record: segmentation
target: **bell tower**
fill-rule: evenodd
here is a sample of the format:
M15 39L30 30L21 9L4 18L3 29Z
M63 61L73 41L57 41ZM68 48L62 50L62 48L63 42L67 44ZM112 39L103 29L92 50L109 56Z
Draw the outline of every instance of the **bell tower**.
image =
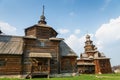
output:
M86 36L85 47L84 45L85 53L89 54L87 55L89 56L93 56L96 51L97 47L96 49L95 45L93 45L93 41L90 39L90 35L87 34Z
M95 49L95 45L93 45L93 41L91 40L90 39L90 35L87 34L86 36L85 47L84 45L85 51L85 52L89 51L87 52L91 51L94 51Z
M56 37L58 33L51 27L47 25L47 22L45 20L46 18L44 14L44 7L43 5L42 15L40 16L40 20L37 22L39 23L25 29L25 36L33 37L43 39L48 39L52 37Z

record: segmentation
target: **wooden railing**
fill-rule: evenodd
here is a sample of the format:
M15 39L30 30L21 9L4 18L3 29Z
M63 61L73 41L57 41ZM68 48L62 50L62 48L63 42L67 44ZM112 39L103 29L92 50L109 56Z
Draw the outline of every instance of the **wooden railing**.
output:
M48 65L40 65L38 66L32 66L32 70L33 74L35 72L48 72L49 70L49 69Z

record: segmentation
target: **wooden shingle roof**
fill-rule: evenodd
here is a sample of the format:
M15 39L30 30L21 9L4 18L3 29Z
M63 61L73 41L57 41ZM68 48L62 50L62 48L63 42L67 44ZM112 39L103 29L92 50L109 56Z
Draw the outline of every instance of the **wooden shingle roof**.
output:
M61 41L60 44L60 52L61 56L73 56L77 57L77 55L67 44L63 41Z
M23 41L22 37L15 36L1 35L0 36L0 54L14 54L21 55L23 52Z

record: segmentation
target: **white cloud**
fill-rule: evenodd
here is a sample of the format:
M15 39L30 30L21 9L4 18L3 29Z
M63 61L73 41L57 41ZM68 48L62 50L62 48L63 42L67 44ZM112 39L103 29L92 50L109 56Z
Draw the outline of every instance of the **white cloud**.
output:
M86 38L86 34L80 37L79 36L75 34L72 34L68 36L65 40L66 43L76 52L79 57L80 55L80 54L84 52L84 48L86 39L85 36ZM93 35L93 34L89 34L91 37L92 39Z
M104 42L105 43L110 43L116 41L120 39L120 17L119 17L115 19L111 19L109 22L109 23L104 24L97 30L95 35L97 39Z
M62 33L68 33L68 30L70 33L73 32L73 34L66 34L64 35L69 35L65 37L65 42L76 52L79 57L81 55L79 54L84 52L84 50L85 42L84 44L85 40L86 34L80 37L78 34L80 34L80 29L77 29L70 31L68 29L59 29L59 32ZM94 35L93 34L89 34L91 37L91 39Z
M109 19L111 20L107 23L101 25L98 30L97 29L95 34L89 34L91 37L91 39L100 52L104 52L106 56L107 57L109 58L110 56L111 60L111 64L113 65L120 64L117 62L120 55L119 52L120 54L119 48L120 50L120 17L119 17L115 19ZM65 38L65 41L77 54L79 56L81 52L84 52L85 39L85 35L81 37L78 37L80 36L75 33L80 33L80 30L76 29L74 31L73 29L73 34L72 34Z
M104 51L106 56L111 58L112 65L118 65L119 64L118 61L120 54L119 55L120 51L119 48L120 50L120 17L119 17L115 19L111 19L108 23L101 25L99 29L96 31L95 35L96 39L96 43L98 47L99 48L103 51Z
M80 37L79 36L78 34L80 34L80 29L75 29L71 31L68 29L57 29L57 31L61 34L65 34L61 37L65 36L65 41L71 48L72 49L76 52L79 57L80 53L81 52L82 52L84 48L83 45L84 47L84 40L85 42L84 38L85 40L84 36ZM71 35L71 33L72 33L72 34Z
M80 37L76 36L78 35L72 34L66 38L65 41L77 54L79 56L82 51L83 53L85 39L85 36Z
M58 32L61 34L65 34L69 32L69 30L67 29L58 29Z
M109 58L110 56L111 60L111 65L115 65L120 63L117 62L120 55L119 52L120 54L119 48L120 50L120 30L119 32L120 28L120 17L119 17L115 19L112 19L107 23L101 25L98 30L97 29L95 34L88 34L91 36L91 40L92 40L94 45L97 47L100 52L104 52L106 56L107 57ZM80 37L78 34L80 33L80 29L75 29L70 32L68 29L62 29L58 30L62 32L60 33L69 33L67 32L71 33L72 31L72 34L64 34L68 36L65 37L65 42L76 52L79 57L82 51L83 52L84 52L85 40L85 35L84 35Z
M80 32L80 29L76 29L74 33L77 34L81 33Z
M104 48L103 43L102 41L98 40L93 42L95 42L95 46L99 49L97 50L102 50Z
M120 37L120 30L119 32L120 28L120 17L119 17L115 19L111 19L108 23L104 24L102 24L98 30L97 30L95 34L96 40L96 44L99 48L100 50L104 50L106 46L106 50L108 46L109 45L111 44L111 47L114 43L115 45L118 41L119 43Z
M0 27L3 33L9 35L16 35L16 28L5 22L0 22Z

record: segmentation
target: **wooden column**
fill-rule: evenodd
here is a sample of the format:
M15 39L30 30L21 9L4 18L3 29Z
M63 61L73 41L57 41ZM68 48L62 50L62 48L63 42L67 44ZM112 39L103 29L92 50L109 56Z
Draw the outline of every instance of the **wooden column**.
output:
M50 59L48 57L48 77L49 79L50 69Z

